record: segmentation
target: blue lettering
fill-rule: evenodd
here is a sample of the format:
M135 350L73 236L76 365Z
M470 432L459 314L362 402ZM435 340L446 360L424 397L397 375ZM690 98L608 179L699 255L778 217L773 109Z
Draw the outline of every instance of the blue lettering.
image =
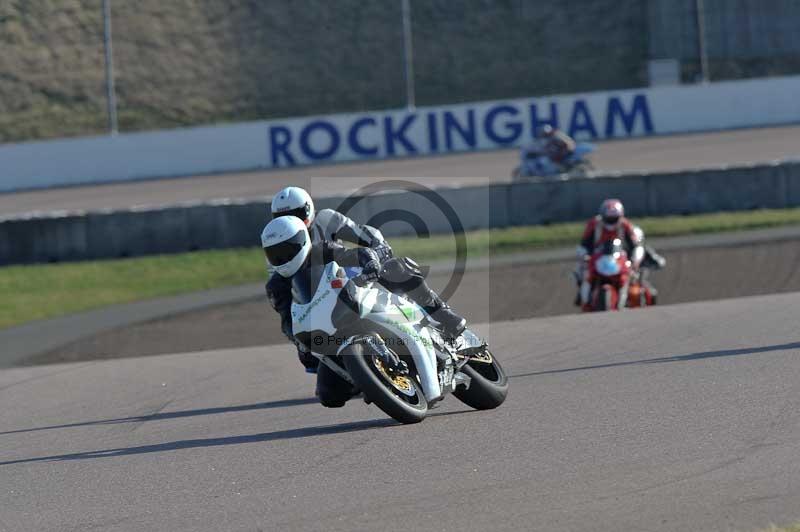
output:
M551 102L549 105L550 111L550 116L546 119L538 117L538 107L535 103L530 105L530 115L531 137L535 137L542 126L547 124L557 129L559 128L558 108L555 102Z
M413 154L417 153L417 149L405 136L409 127L418 117L414 114L408 114L403 120L397 129L394 128L392 117L388 116L384 117L384 130L387 154L392 155L396 155L396 148L395 143L397 142L401 144L407 152Z
M376 146L366 147L359 142L358 134L361 129L366 126L376 126L376 120L370 117L366 117L358 120L352 124L348 134L348 143L353 152L365 156L374 156L378 154L378 147Z
M607 116L605 128L605 133L606 137L611 137L615 136L615 127L617 116L622 122L627 136L631 136L634 129L637 116L641 116L645 133L648 134L653 134L653 126L648 103L645 94L638 94L634 96L630 112L626 113L619 97L611 97L608 102Z
M589 133L590 137L593 139L597 138L597 132L585 100L576 100L573 107L568 134L573 137L575 136L577 132L585 131Z
M446 147L448 151L453 151L453 130L457 131L460 136L469 148L474 148L476 144L475 125L475 111L471 109L467 111L467 122L466 126L459 123L453 113L446 111L443 115L444 119L445 139Z
M439 151L439 147L438 128L435 113L427 113L428 136L428 140L430 149L431 152L435 153Z
M291 131L286 126L273 126L269 128L270 151L272 166L277 167L281 166L279 156L282 155L285 159L287 166L293 166L297 163L288 149L292 139Z
M491 109L486 115L484 119L484 130L487 137L493 142L500 145L507 145L515 143L520 137L522 130L522 124L516 121L506 121L503 126L507 133L505 134L498 134L495 130L495 119L501 114L506 114L515 117L520 113L516 108L509 105L500 105Z
M303 129L300 134L300 148L303 154L309 158L315 160L320 160L329 158L338 150L340 143L340 137L339 133L333 125L327 122L319 120L308 123ZM329 138L329 144L327 148L318 152L310 145L310 136L316 131L325 132Z

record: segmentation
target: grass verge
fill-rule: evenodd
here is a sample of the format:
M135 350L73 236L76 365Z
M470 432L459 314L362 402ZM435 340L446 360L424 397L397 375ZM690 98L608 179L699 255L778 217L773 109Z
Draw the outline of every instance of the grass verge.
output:
M211 251L127 259L0 268L0 328L109 305L265 280L266 273L263 255L259 248ZM637 219L649 237L721 232L800 224L800 209L785 209ZM518 227L468 232L466 236L470 256L514 252L576 244L581 234L584 223L564 223L545 226ZM391 239L396 254L410 256L423 262L453 255L456 246L452 236L434 236L428 239L406 238Z

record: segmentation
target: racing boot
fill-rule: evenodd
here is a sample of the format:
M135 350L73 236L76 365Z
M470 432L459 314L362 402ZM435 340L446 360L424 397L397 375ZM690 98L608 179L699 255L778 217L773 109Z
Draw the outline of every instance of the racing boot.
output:
M319 360L310 353L298 347L297 352L298 358L302 365L304 366L306 373L315 374L318 372Z
M431 289L423 282L418 287L411 291L407 292L407 296L422 307L428 314L442 326L443 331L448 338L452 340L458 337L466 329L466 319L456 313Z

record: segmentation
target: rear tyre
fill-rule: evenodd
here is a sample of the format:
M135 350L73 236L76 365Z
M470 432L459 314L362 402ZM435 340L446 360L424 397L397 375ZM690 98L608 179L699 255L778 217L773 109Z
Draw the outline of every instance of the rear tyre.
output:
M409 375L393 377L385 370L381 356L365 341L349 345L342 351L342 358L346 368L357 385L365 395L366 399L373 403L388 415L399 422L405 424L419 423L427 416L428 404L414 371L410 369Z
M485 410L497 408L505 401L508 391L508 377L500 364L488 349L478 357L473 359L460 370L472 379L468 389L462 384L452 394L467 405L478 410Z

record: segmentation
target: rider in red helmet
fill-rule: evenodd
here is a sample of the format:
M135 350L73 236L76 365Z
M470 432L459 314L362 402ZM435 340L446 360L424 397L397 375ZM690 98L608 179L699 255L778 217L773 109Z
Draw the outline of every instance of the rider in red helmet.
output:
M621 240L631 261L633 270L637 272L645 254L640 235L640 231L635 230L635 226L625 217L625 211L622 202L617 199L607 199L601 204L598 215L589 220L577 251L578 257L578 274L581 282L578 300L584 310L588 310L591 291L591 286L586 261L604 242L613 240L617 238ZM620 308L624 307L627 297L623 290L620 299Z

